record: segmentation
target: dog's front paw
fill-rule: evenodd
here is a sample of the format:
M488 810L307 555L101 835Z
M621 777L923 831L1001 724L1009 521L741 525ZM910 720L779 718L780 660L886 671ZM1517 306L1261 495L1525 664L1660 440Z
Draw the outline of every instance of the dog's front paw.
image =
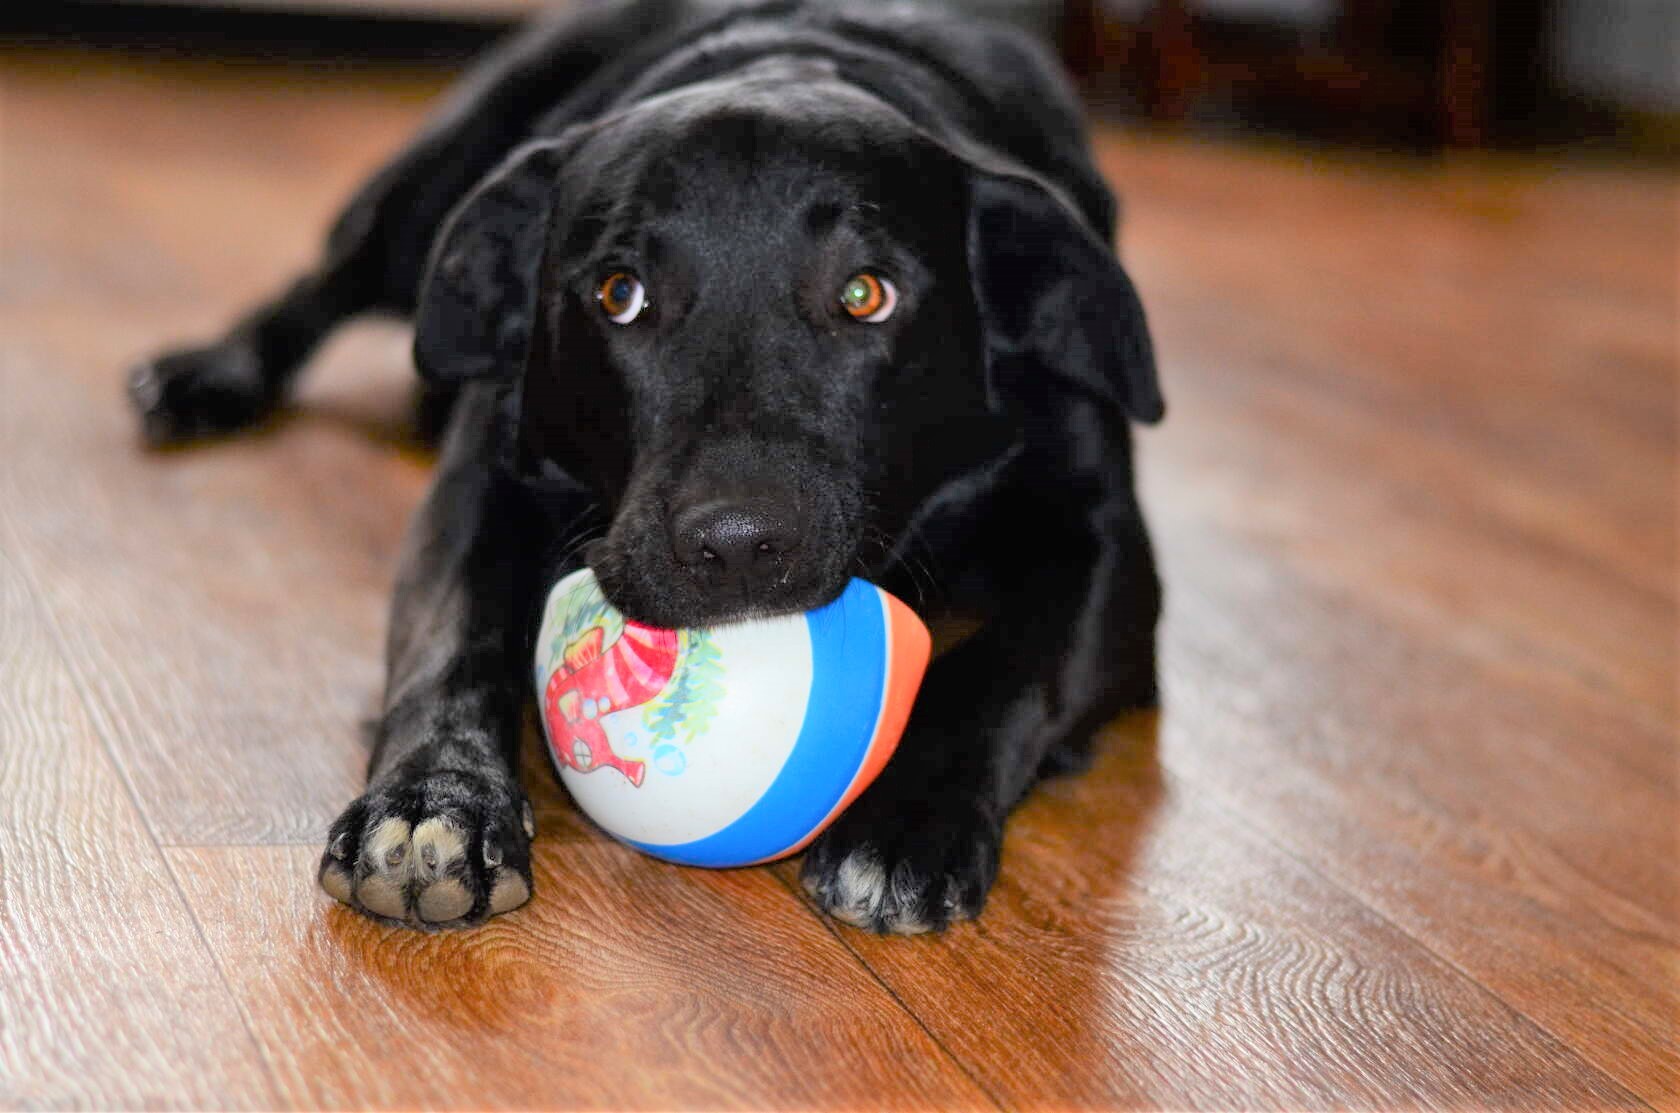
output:
M272 410L277 398L268 383L258 354L245 343L229 340L209 347L173 351L133 367L127 385L129 397L139 414L143 436L150 444L161 445L235 430L254 424Z
M929 810L913 807L870 807L866 795L813 843L802 865L803 886L826 912L845 922L882 933L912 934L945 928L949 923L979 915L996 874L1002 828L978 806L950 802Z
M317 876L321 887L334 898L377 919L423 928L467 927L525 904L532 892L528 847L534 831L530 807L514 783L456 771L438 771L393 779L376 787L350 805L332 826Z

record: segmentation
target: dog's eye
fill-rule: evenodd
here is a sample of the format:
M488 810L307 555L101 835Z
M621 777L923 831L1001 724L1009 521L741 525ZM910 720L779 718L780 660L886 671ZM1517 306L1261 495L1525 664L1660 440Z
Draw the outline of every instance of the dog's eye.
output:
M845 310L852 318L867 323L879 323L889 318L896 307L897 297L896 289L890 281L868 272L860 272L847 280L840 293L840 301Z
M635 276L625 272L615 272L604 279L596 290L596 298L602 309L615 324L628 324L640 314L646 305L646 294L644 286Z

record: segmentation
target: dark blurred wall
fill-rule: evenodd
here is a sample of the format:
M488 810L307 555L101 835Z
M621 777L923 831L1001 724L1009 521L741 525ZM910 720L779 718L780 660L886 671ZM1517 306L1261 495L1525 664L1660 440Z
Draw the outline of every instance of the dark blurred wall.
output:
M1680 0L1557 0L1552 47L1557 79L1569 89L1588 98L1646 112L1680 112Z

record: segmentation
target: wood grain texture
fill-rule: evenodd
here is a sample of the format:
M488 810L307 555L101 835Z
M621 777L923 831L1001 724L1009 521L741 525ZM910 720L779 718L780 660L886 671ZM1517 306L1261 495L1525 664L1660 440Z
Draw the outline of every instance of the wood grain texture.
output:
M1166 511L1188 498L1273 545L1288 543L1325 573L1360 561L1384 590L1370 599L1449 626L1437 636L1517 644L1505 659L1555 658L1553 673L1579 686L1626 696L1660 722L1674 713L1672 621L1675 594L1674 185L1668 177L1605 173L1553 179L1526 165L1455 164L1429 175L1410 165L1311 164L1279 157L1239 156L1244 188L1239 203L1221 183L1232 160L1212 150L1112 146L1105 167L1125 186L1132 218L1125 245L1135 269L1156 282L1157 328L1173 362L1174 421L1153 438L1163 482L1151 490Z
M310 884L322 831L362 780L361 720L375 707L392 560L430 463L406 438L407 336L394 326L357 326L327 347L293 412L253 437L158 456L139 452L119 388L126 363L160 345L211 332L307 260L340 197L414 127L439 77L0 49L0 1105L257 1107L1680 1108L1680 755L1676 748L1676 178L1509 160L1392 162L1099 134L1101 160L1128 203L1123 252L1153 315L1171 416L1139 437L1143 486L1167 582L1163 713L1116 723L1091 776L1051 784L1011 825L1001 880L985 919L935 939L879 940L815 917L786 866L725 874L675 870L615 847L576 814L534 746L526 760L539 825L536 897L527 908L468 936L418 936L376 928L335 907Z
M628 1109L727 1108L990 1107L991 1102L962 1069L767 871L705 872L652 863L619 845L558 845L539 838L533 865L538 899L472 933L425 935L373 925L306 886L317 857L303 848L187 848L168 851L228 978L249 1011L286 1102L300 1106L404 1108L435 1104L442 1094L475 1107Z
M276 1100L258 1048L245 1028L235 1001L218 975L165 863L110 762L19 565L11 557L18 539L0 504L0 875L0 1108L91 1108L205 1106L264 1109Z
M844 939L1006 1105L1034 1108L1304 1109L1493 1108L1642 1108L1638 1099L1600 1074L1567 1047L1323 877L1255 833L1204 792L1160 767L1153 716L1112 728L1096 766L1086 776L1046 785L1011 822L1000 881L981 920L937 937L895 941L845 929Z
M325 376L311 387L312 422L283 422L246 443L162 455L141 453L121 394L122 368L168 339L201 335L283 280L303 259L358 167L336 162L334 141L361 134L363 168L378 156L373 124L347 111L308 154L287 142L303 104L284 83L262 93L201 69L203 99L167 110L175 87L151 72L91 62L72 71L25 64L9 75L0 186L7 297L0 307L0 330L16 339L0 372L0 437L35 450L12 453L0 494L26 522L21 541L33 562L56 573L42 581L101 729L142 800L170 802L148 817L163 843L317 842L336 812L359 790L366 760L358 725L377 705L392 555L425 482L426 464L392 439L406 402L407 340L400 329L362 329L324 353Z
M1191 149L1173 152L1171 182L1131 190L1133 267L1149 290L1152 265L1207 294L1155 314L1164 350L1174 353L1174 421L1151 441L1148 493L1171 586L1166 634L1164 764L1373 907L1651 1103L1680 1101L1680 855L1676 855L1674 384L1673 328L1675 236L1672 181L1633 175L1601 176L1590 223L1581 181L1474 169L1419 178L1379 166L1327 174L1265 156L1242 157L1248 213L1222 241L1245 266L1200 245L1208 230L1148 216L1186 211L1186 190L1233 159ZM1111 154L1116 179L1157 151ZM1241 316L1218 325L1215 306L1242 297ZM1351 232L1377 213L1381 235ZM1612 310L1621 331L1593 325Z

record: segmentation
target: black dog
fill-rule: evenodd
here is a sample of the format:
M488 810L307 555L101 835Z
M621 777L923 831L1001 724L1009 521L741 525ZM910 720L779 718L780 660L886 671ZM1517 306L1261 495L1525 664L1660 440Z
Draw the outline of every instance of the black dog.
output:
M529 898L531 821L515 760L542 590L585 561L624 613L657 626L685 626L809 608L832 599L856 573L911 601L929 619L964 616L976 631L933 663L899 752L874 785L807 851L802 874L817 902L840 919L880 931L917 932L978 913L994 880L1004 817L1040 776L1082 765L1093 729L1123 710L1153 704L1159 586L1132 481L1129 418L1152 423L1163 414L1142 307L1111 251L1115 204L1089 159L1076 103L1048 57L1022 35L922 8L881 5L848 10L790 0L724 8L674 0L591 5L529 31L476 70L419 138L359 192L331 234L322 264L211 347L167 355L139 369L130 385L149 437L159 441L246 425L270 411L318 340L348 316L373 309L414 316L416 363L430 388L454 401L438 475L405 549L390 628L388 685L367 791L334 823L318 877L328 893L367 913L417 926L474 925Z

